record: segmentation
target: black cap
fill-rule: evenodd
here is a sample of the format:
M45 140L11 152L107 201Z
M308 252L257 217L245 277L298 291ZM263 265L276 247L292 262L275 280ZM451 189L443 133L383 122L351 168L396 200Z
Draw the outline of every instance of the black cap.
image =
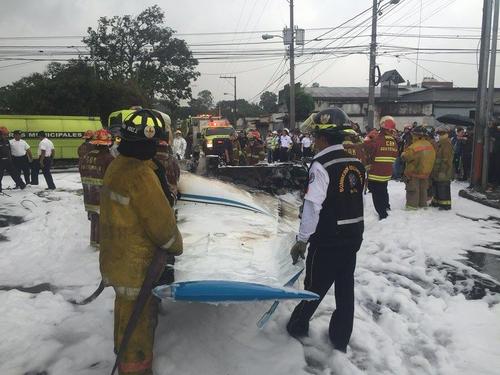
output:
M13 133L14 135L19 134L21 134L21 131L19 130L14 130Z

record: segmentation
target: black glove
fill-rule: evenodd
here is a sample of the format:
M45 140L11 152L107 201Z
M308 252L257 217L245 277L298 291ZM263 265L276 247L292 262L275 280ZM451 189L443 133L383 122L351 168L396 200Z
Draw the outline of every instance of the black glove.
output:
M290 251L290 256L291 254L293 264L296 264L299 258L299 256L303 259L305 259L305 254L307 246L307 243L302 241L297 241L293 246Z

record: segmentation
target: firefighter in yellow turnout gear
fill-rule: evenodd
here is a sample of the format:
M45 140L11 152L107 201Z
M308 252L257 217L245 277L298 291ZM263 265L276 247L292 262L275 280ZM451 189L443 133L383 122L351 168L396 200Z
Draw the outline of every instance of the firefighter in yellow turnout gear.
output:
M406 208L412 210L420 208L427 207L427 193L429 185L429 178L432 172L436 156L436 152L432 144L426 138L426 130L421 126L417 126L412 133L414 142L401 154L402 159L406 162L406 165L404 173L406 181Z
M433 199L431 205L438 207L442 210L447 210L451 209L451 198L450 183L453 176L453 161L454 153L452 144L448 136L450 130L445 126L440 126L436 131L439 137L436 152L436 159L432 173L433 195Z
M174 213L163 191L155 171L157 167L152 160L156 152L156 143L161 137L162 130L158 125L153 113L147 110L139 110L124 120L122 127L122 140L117 151L121 153L110 165L106 172L101 195L101 214L100 223L101 239L100 268L104 283L114 287L116 295L114 310L114 328L115 352L117 353L136 300L154 254L158 249L172 255L181 255L183 247L181 235L177 227ZM120 374L135 375L152 374L154 332L157 319L157 299L150 296L131 336L118 368ZM155 119L154 125L148 125L148 120Z

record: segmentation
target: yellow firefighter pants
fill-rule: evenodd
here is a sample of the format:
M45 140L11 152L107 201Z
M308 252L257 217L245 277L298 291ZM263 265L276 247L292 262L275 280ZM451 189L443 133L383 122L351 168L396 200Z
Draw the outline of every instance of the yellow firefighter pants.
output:
M157 322L158 302L157 298L151 297L143 310L128 344L118 369L120 375L153 375L152 369L154 338L154 334ZM115 352L117 353L120 344L135 303L135 298L125 297L116 291L114 317L114 336Z
M406 183L406 209L416 209L420 208L427 207L427 203L428 189L429 183L428 179L422 179L411 177Z

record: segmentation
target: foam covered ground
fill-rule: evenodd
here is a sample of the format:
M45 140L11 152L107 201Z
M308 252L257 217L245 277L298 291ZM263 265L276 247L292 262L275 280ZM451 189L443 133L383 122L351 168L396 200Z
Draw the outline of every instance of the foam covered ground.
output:
M404 212L404 187L400 183L390 182L392 212L389 218L381 222L377 220L369 195L366 196L366 225L365 240L359 253L356 274L356 305L354 329L347 355L333 351L328 341L327 331L329 319L335 305L332 291L328 294L311 321L310 337L300 342L288 336L284 327L295 303L281 303L275 315L263 330L256 328L256 321L269 307L269 303L257 303L217 306L193 303L163 302L155 343L155 374L288 374L497 374L500 367L500 295L486 289L498 291L499 282L494 273L486 274L481 270L498 270L499 221L486 219L500 216L500 212L457 197L457 191L462 185L453 184L453 211L445 212L430 209L417 212ZM98 255L88 244L89 227L80 193L81 185L77 174L63 173L54 175L58 191L47 192L41 187L29 187L24 191L5 190L11 196L0 196L0 223L11 223L0 230L0 374L16 375L46 373L52 375L73 374L109 374L113 363L113 291L109 288L94 302L86 306L75 306L65 301L70 298L81 298L91 293L99 283ZM236 269L246 263L250 279L260 272L272 272L281 259L254 234L260 232L276 246L275 239L287 235L285 228L298 225L296 218L296 197L290 194L284 197L282 225L273 226L266 220L237 209L213 210L213 221L205 223L196 218L196 206L180 205L179 219L194 252L178 262L179 276L196 266L196 257L203 260L202 276L221 269L229 276L232 263ZM223 257L214 256L209 239L225 238L229 246L240 233L247 245L236 247L232 255L226 248ZM480 257L490 256L482 266L469 263L470 253ZM252 220L247 230L234 222ZM39 289L26 291L22 288L37 285ZM198 238L197 232L210 234Z

